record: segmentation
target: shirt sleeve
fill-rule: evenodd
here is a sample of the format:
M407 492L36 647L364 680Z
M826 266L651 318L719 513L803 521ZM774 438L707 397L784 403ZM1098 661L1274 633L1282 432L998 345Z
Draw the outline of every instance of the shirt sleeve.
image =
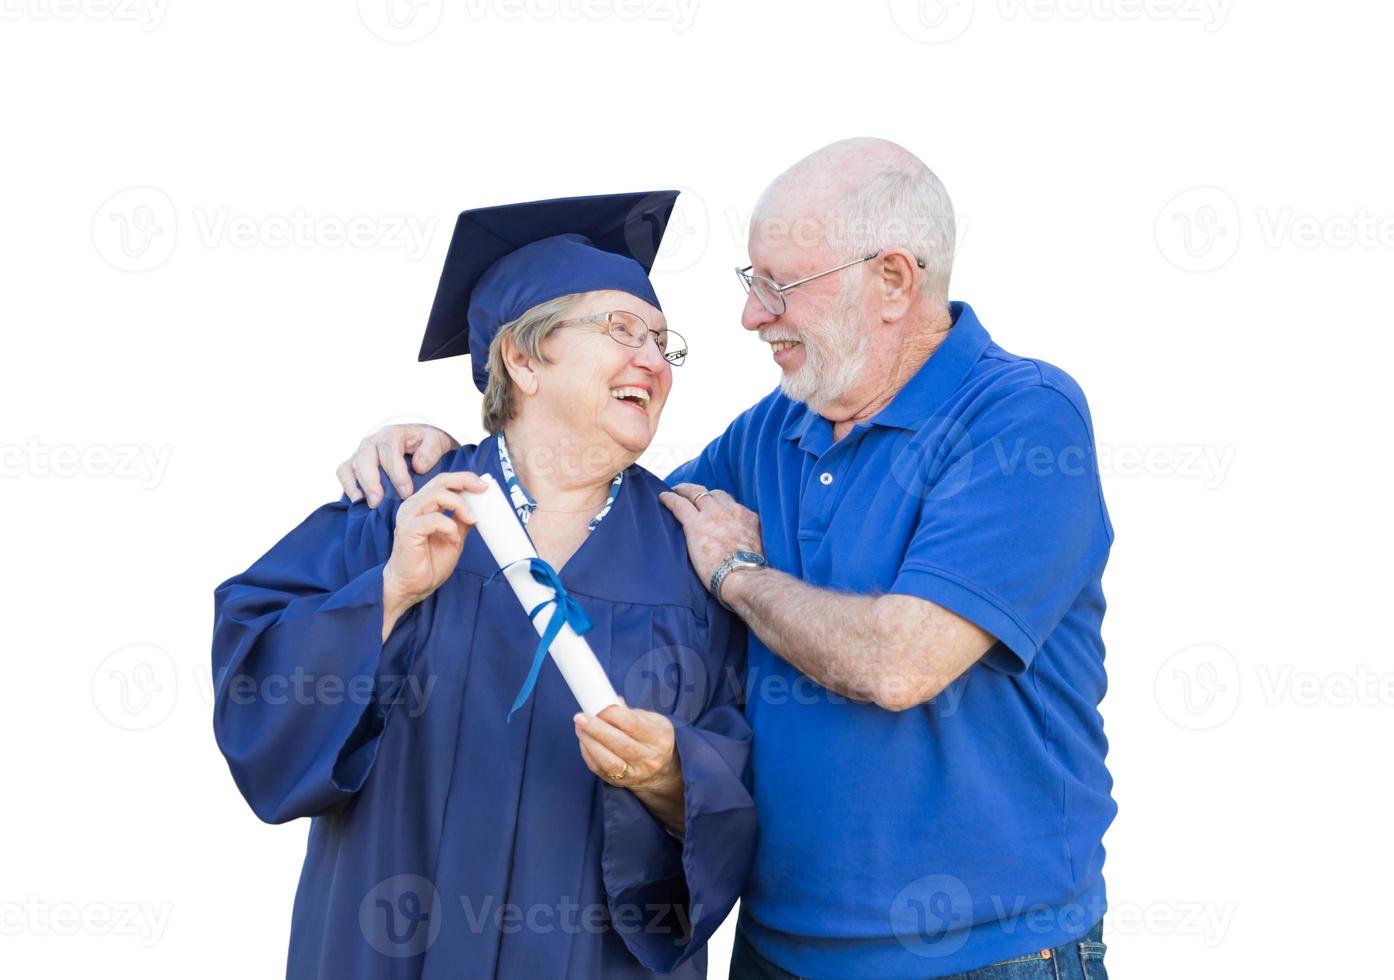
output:
M389 489L378 509L344 499L319 508L244 572L223 582L216 590L212 653L215 737L238 787L258 817L272 824L328 812L345 805L364 784L413 659L418 606L404 614L385 643L381 639L383 619L382 570L390 553L399 497Z
M1112 537L1102 502L1095 449L1087 417L1066 394L1048 385L1036 385L1009 393L943 439L924 440L936 458L924 460L925 481L918 525L890 592L925 598L974 623L998 640L983 660L988 666L1010 673L1023 672L1087 584L1104 567Z
M627 790L604 784L605 839L602 857L603 878L616 929L633 955L650 970L667 974L701 950L738 900L753 861L757 827L754 801L746 780L752 737L740 697L746 646L746 627L713 601L708 602L708 641L701 653L700 686L703 699L694 712L696 720L686 721L680 708L672 718L684 782L684 833L679 840ZM625 928L620 919L630 911L647 908L675 910L660 929Z

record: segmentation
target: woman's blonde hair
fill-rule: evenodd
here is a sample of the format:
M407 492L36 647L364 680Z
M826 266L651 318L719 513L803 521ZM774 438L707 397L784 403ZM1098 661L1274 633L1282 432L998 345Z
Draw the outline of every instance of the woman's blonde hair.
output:
M488 378L482 404L482 420L485 431L496 435L517 412L517 404L514 394L514 385L505 365L503 355L503 341L508 337L524 356L549 363L541 349L544 342L555 328L563 321L575 302L588 294L578 293L563 296L538 304L501 328L491 342L488 354Z

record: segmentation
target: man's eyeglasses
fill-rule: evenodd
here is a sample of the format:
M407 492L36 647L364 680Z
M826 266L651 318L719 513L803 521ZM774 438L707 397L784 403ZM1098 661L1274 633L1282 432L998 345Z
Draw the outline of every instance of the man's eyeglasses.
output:
M877 251L865 256L783 285L778 284L767 277L752 274L753 266L737 267L736 273L747 293L753 292L767 312L774 316L781 316L785 311L787 306L784 294L789 290L813 280L874 259L881 255L883 251ZM923 269L927 266L923 260L916 258L916 262L919 268Z
M582 317L565 320L558 323L557 327L590 323L604 324L611 338L622 345L636 349L642 348L651 334L662 357L673 366L682 366L688 353L685 339L676 331L651 329L643 318L631 312L618 310L598 313Z

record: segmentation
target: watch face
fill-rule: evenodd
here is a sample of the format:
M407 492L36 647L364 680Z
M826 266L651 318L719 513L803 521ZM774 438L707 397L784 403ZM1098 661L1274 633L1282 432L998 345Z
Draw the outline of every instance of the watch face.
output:
M733 556L738 560L744 563L762 565L766 564L766 560L763 555L755 552L745 551L739 551Z

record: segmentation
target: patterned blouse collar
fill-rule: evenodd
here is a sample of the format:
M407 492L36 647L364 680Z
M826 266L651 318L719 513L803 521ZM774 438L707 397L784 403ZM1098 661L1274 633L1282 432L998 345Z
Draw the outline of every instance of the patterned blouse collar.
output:
M506 482L510 500L522 524L526 526L533 513L537 508L537 502L522 485L515 472L507 449L503 431L498 431L497 436L500 467ZM593 531L610 511L622 483L624 474L621 470L613 479L604 506L588 523L588 532Z

